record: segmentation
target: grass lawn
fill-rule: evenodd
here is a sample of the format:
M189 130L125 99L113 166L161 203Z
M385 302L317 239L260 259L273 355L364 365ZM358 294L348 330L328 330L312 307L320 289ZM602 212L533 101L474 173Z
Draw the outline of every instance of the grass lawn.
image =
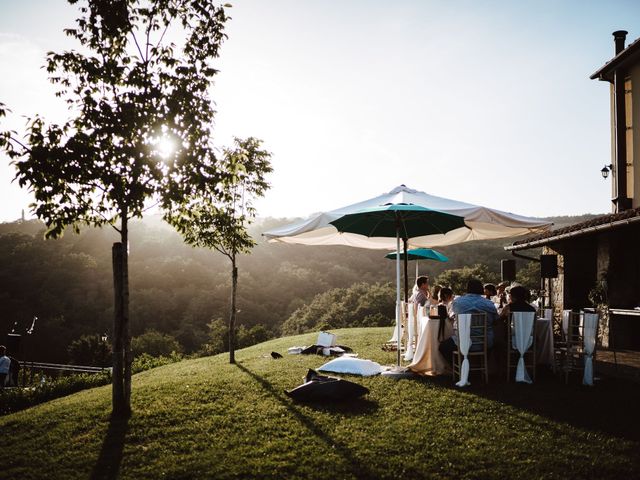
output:
M484 386L479 378L472 377L472 386L463 390L453 387L450 378L394 380L382 377L349 378L370 388L370 394L360 400L344 404L305 405L293 403L282 391L299 385L308 368L318 368L324 361L323 357L285 354L289 346L315 343L316 334L272 340L237 352L238 365L228 365L228 355L189 360L134 375L132 404L135 412L128 421L110 421L111 386L88 390L0 418L0 479L27 479L122 478L129 479L272 478L522 478L531 479L640 478L640 388L635 384L603 379L592 388L582 387L576 377L570 386L550 375L542 375L534 385L497 383ZM351 346L362 357L392 365L396 354L382 351L380 345L390 337L390 328L336 330L340 344ZM273 349L285 355L276 361L268 355Z

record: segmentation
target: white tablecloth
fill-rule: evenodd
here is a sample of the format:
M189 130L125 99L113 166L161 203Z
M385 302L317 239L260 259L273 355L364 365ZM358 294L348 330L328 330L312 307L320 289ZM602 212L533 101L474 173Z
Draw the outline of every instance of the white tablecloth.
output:
M439 344L438 335L440 320L426 317L422 317L420 324L420 332L414 355L413 362L407 367L414 372L423 375L437 375L451 373L449 364L440 353L438 349ZM453 326L451 321L446 320L443 339L449 338L453 333Z

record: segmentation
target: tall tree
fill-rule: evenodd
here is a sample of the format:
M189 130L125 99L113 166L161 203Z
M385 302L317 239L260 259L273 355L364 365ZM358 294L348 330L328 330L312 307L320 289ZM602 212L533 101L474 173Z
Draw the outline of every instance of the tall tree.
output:
M272 170L270 162L271 153L261 149L261 141L251 137L247 139L235 138L233 147L224 149L221 161L223 170L231 174L221 185L223 189L223 195L203 195L197 193L173 210L168 212L165 218L182 234L186 242L192 245L214 249L228 257L231 263L232 276L229 323L229 345L230 363L235 363L236 332L235 325L237 309L236 305L238 277L237 256L242 253L248 253L255 244L245 228L255 217L254 199L264 195L269 186L265 178Z
M69 225L76 233L82 225L111 225L119 232L121 241L113 245L113 271L115 307L113 339L113 411L116 416L130 413L131 357L129 329L128 221L141 216L153 201L168 209L197 193L215 198L226 175L219 167L211 143L211 126L214 112L208 92L216 71L212 64L225 37L223 28L227 18L224 8L206 0L67 0L72 4L80 4L75 28L66 29L65 33L79 42L79 49L47 55L47 65L50 81L59 87L57 94L68 102L70 118L62 124L46 123L39 115L31 118L27 127L26 141L21 141L13 131L0 133L0 146L14 158L19 184L28 187L35 197L33 211L48 227L46 237L59 237ZM0 103L0 115L6 114L6 108Z

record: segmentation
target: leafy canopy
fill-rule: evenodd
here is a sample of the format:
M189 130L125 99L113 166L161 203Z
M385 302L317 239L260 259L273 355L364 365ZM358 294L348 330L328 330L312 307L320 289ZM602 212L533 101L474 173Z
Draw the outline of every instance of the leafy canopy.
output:
M205 194L192 196L177 208L167 212L165 218L182 234L185 241L191 245L215 249L233 259L238 253L248 253L255 243L245 228L255 216L254 198L262 196L269 186L265 176L273 170L269 161L271 154L261 148L261 141L252 137L245 139L234 138L234 147L224 149L220 164L221 168L229 174L220 184L224 194L220 195Z
M183 202L185 197L197 191L221 192L217 187L226 175L218 166L210 140L214 111L208 93L216 72L213 62L225 37L223 29L227 17L223 8L205 0L92 0L82 4L75 28L66 29L65 33L79 42L80 49L48 54L46 67L52 81L58 88L57 95L66 100L71 116L64 124L47 124L39 115L29 120L25 144L18 140L12 131L0 134L0 145L14 158L19 184L28 187L35 195L34 213L47 223L49 238L61 235L65 226L71 225L77 231L80 224L114 224L117 218L140 217L152 199L166 207ZM174 147L171 152L163 151L161 147L169 143ZM6 107L0 103L0 115L6 114Z

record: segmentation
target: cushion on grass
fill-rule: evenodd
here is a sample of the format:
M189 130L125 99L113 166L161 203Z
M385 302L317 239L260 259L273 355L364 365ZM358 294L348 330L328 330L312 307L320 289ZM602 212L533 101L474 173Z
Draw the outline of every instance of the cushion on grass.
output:
M345 373L366 376L371 376L379 374L382 372L381 365L373 361L351 357L340 357L326 363L317 369L317 370L339 373Z

